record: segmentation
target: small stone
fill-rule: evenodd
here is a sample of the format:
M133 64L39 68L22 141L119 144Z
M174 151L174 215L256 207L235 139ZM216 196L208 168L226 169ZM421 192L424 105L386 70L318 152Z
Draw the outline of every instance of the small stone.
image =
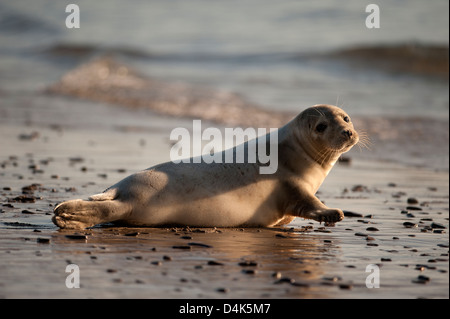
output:
M407 206L406 209L407 210L421 211L422 209L422 208L414 206Z
M430 226L432 227L430 228L437 229L435 228L441 229L445 229L447 228L443 225L439 223L432 222Z
M66 235L65 237L69 239L76 240L86 240L87 238L87 236L82 234L73 234L71 235Z
M239 262L238 265L242 267L256 267L258 264L254 261L245 261L243 262Z
M215 291L222 293L228 293L229 291L229 289L227 288L219 288Z
M348 283L347 284L343 283L345 284L339 284L339 288L341 289L345 289L348 290L352 289L353 285Z
M180 249L187 250L191 250L191 246L183 245L175 245L171 247L174 249Z
M375 227L369 227L365 229L368 231L379 231L379 229Z
M389 184L388 182L388 187L395 187L398 185L396 183L390 182Z
M188 243L189 246L193 246L205 248L212 248L212 246L206 244L194 242L192 242Z
M407 228L412 228L417 227L417 224L410 222L405 222L404 221L403 226Z
M425 284L429 282L430 280L430 278L426 276L422 275L420 275L415 279L411 281L414 283L421 284Z
M415 198L410 197L410 198L407 199L407 203L410 204L417 204L420 202Z
M245 274L253 275L256 274L256 270L254 269L244 269L241 271Z
M163 260L168 261L172 261L172 257L170 256L165 255L164 257L163 255Z
M37 238L37 243L47 244L50 243L50 239L48 238Z
M359 213L349 211L345 211L345 209L343 212L345 217L363 217L363 215Z
M282 275L280 272L274 272L272 275L272 277L277 278L275 279L280 279Z
M275 284L277 284L286 283L292 284L296 281L293 279L288 277L283 277L273 283Z
M223 266L224 264L219 262L213 261L208 261L208 265L215 266Z
M356 234L355 232L355 236L367 237L369 235L360 232L357 232Z
M139 235L141 233L137 232L133 232L129 233L126 233L125 236L131 237L135 237Z
M382 263L384 260L384 262L388 262L392 261L391 258L381 258Z

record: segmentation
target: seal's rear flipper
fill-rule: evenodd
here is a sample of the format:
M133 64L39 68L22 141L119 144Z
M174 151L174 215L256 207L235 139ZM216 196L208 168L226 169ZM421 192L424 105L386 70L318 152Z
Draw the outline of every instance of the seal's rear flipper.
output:
M131 211L131 206L118 200L89 200L87 201L79 199L64 202L56 206L54 210L54 215L52 219L54 224L61 228L82 229L104 223L111 222L125 218Z

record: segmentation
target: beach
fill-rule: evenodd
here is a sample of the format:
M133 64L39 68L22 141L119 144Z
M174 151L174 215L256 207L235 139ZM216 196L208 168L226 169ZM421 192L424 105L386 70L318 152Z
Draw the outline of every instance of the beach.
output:
M225 30L228 20L220 20L222 7L209 7L220 28L205 29L203 24L193 22L197 13L207 16L199 4L174 25L150 36L139 30L128 38L127 28L95 29L98 23L86 16L79 33L57 27L56 19L36 8L36 18L18 3L2 7L4 17L19 17L20 27L6 18L2 21L0 61L0 298L39 298L288 299L311 298L348 299L449 298L448 228L449 224L448 38L443 31L436 35L424 27L415 33L416 42L405 33L379 32L377 38L364 43L365 33L353 35L361 41L355 43L343 36L334 42L337 33L352 29L351 19L337 30L328 46L316 44L305 32L302 39L314 43L304 48L293 41L293 32L282 37L276 32L297 21L322 13L327 17L339 20L339 15L327 15L319 8L307 7L309 15L294 15L295 2L282 9L258 9L254 21L237 37L236 24ZM99 193L129 175L170 160L171 130L181 127L192 130L193 120L200 119L203 127L277 128L282 126L305 108L318 103L337 104L350 114L356 130L370 137L370 144L356 146L337 163L316 194L327 206L342 208L345 219L332 227L298 217L287 226L270 228L206 228L184 227L138 228L109 224L82 230L63 230L51 223L53 208L60 202ZM167 8L157 0L153 19L157 21ZM78 269L79 288L72 287L71 275L72 264ZM119 10L110 8L102 13L93 5L100 19ZM273 22L274 31L258 19L259 14ZM350 16L358 10L351 6L337 11ZM420 14L420 2L413 2L411 14ZM240 21L241 15L227 7L229 15ZM146 17L136 12L136 20L146 21ZM88 40L89 25L94 39ZM89 5L80 1L81 9ZM265 30L264 36L254 30Z
M158 115L146 110L129 110L118 106L86 102L64 97L53 97L54 103L47 104L49 98L44 96L3 109L7 115L2 118L1 265L0 285L2 298L337 298L448 298L448 173L427 168L410 167L387 161L371 161L352 157L350 162L338 163L322 186L317 196L328 205L357 213L357 217L347 217L333 228L298 218L286 227L265 229L129 228L109 226L77 231L60 230L51 223L52 208L59 202L74 198L83 198L101 191L130 174L167 160L171 145L169 137L171 127L189 125L191 121ZM80 267L80 289L68 289L65 284L66 268L71 263ZM380 266L380 288L366 288L366 267L373 264ZM89 120L79 120L89 113ZM421 282L420 275L430 280ZM403 223L413 223L411 228Z

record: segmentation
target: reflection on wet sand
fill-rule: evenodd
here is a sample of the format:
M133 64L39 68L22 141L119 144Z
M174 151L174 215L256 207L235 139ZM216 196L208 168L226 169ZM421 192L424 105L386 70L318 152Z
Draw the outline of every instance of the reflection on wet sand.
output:
M152 228L95 228L73 236L74 232L60 231L52 235L52 253L63 255L69 252L73 255L71 262L79 263L80 269L88 268L91 273L83 276L96 277L86 283L90 292L95 290L94 284L102 286L110 282L111 274L115 274L120 283L139 282L145 286L142 297L158 297L146 294L163 287L166 293L159 296L174 297L181 293L185 297L222 297L243 298L249 295L260 298L287 298L328 297L316 288L322 284L333 284L333 277L327 276L328 260L336 260L340 249L317 234L308 234L313 229L301 228L226 229ZM86 262L90 264L98 260L98 268L109 268L102 270L83 266ZM95 272L100 272L101 276L94 276ZM321 229L315 231L327 231Z

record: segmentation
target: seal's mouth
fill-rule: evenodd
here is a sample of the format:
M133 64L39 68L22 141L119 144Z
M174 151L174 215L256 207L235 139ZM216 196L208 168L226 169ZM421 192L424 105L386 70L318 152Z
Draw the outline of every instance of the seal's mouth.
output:
M345 132L342 133L342 137L339 140L339 144L334 147L330 147L334 150L332 151L343 153L349 151L353 146L357 144L359 140L359 136L358 135L355 131L351 131L349 130L350 133Z

